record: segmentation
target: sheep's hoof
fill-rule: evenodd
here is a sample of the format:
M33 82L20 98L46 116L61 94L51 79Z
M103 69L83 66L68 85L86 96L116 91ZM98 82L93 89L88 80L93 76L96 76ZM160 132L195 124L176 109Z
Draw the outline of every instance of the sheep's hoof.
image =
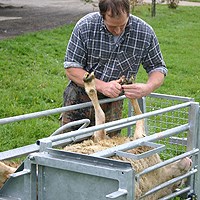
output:
M84 74L83 81L87 83L88 82L90 82L95 79L94 72L90 73L87 72Z
M121 86L122 85L132 84L135 83L135 79L133 74L129 79L127 78L125 78L124 74L120 79Z

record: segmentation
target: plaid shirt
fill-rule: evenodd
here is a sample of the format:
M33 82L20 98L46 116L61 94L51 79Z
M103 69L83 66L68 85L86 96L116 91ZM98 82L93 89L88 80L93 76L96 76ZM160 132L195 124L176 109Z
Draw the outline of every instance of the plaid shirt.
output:
M95 77L104 81L107 82L118 79L123 75L129 79L133 73L135 77L141 63L148 74L154 71L159 71L166 75L167 71L160 49L157 38L152 28L142 20L132 15L129 16L129 20L123 33L116 42L113 35L107 31L106 27L104 24L102 16L96 12L87 15L80 20L76 25L69 41L66 53L64 65L65 68L76 67L82 68L90 73L90 72L95 71Z

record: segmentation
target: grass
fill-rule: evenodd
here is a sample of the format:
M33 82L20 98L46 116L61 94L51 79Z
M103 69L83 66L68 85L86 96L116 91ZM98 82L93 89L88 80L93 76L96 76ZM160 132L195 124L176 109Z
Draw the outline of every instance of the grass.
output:
M67 84L67 81L63 67L63 62L67 43L74 25L70 25L50 30L27 34L10 39L0 41L0 89L1 95L0 118L8 117L60 107L62 106L62 97L63 91ZM156 17L152 19L149 6L141 6L136 7L134 14L140 17L149 23L154 29L159 39L161 49L169 71L168 75L163 86L155 92L183 96L193 97L198 103L200 100L200 90L199 86L200 78L199 56L200 42L199 38L200 32L200 7L179 7L174 10L168 9L166 5L158 5L157 10ZM3 151L14 148L33 143L38 139L48 136L59 127L59 114L40 118L18 122L0 126L0 151ZM146 82L146 75L143 69L141 68L136 81Z
M200 0L182 0L182 1L195 2L200 2Z
M200 33L199 24L200 26L200 22L198 19L200 7L179 7L175 10L171 9L166 10L166 6L162 6L157 8L157 13L155 18L149 18L150 12L145 6L143 9L135 10L136 14L152 25L159 39L159 41L165 61L167 65L169 73L166 78L165 83L157 92L170 94L183 96L187 96L195 98L195 100L199 102L200 98L200 91L199 86L200 79L199 58L198 53L199 55L200 42L197 38ZM144 78L144 73L137 77Z

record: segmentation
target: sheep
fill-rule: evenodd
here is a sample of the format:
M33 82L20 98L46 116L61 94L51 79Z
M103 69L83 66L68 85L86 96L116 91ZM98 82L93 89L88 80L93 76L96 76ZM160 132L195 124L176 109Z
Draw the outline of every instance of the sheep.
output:
M0 162L0 188L2 187L5 182L10 176L10 175L16 171L18 169L15 167L9 166L9 164L7 163L5 164L4 162Z
M145 129L145 124L144 119L140 119L142 120L137 120L136 123L136 127L133 138L135 140L146 136ZM135 115L139 115L143 113L142 112L138 103L137 99L130 99L132 105L135 113ZM130 76L132 77L128 80L124 77L126 76L122 76L120 79L120 83L123 84L130 84L135 82L135 80L134 76Z
M118 136L111 138L106 137L106 132L103 130L94 133L94 137L90 140L86 140L81 143L71 145L64 148L64 150L74 152L85 154L92 154L99 151L132 141L146 136L144 126L144 119L142 119L137 121L133 138L122 137ZM154 187L159 185L173 178L184 174L190 170L192 161L188 157L152 171L151 172L141 176L138 182L136 182L135 199L139 199L141 196ZM96 92L94 79L95 79L93 71L91 74L87 73L85 74L83 79L86 92L90 98L93 104L95 111L96 126L100 124L105 123L105 115L102 110L99 104ZM130 162L134 170L138 173L149 167L162 162L162 161L157 153L149 157L137 160L134 160L117 156L112 156L111 159L126 161ZM177 182L167 187L160 190L153 194L143 198L146 200L155 200L164 196L172 193L178 186L181 182ZM140 154L150 150L152 148L145 146L140 146L138 147L127 151L127 152L136 154ZM142 114L137 99L131 99L131 102L134 109L136 115ZM121 77L121 84L127 83L124 77ZM135 79L131 79L132 84Z
M87 73L85 73L83 78L84 86L85 90L87 94L91 100L95 111L95 125L105 124L105 114L100 105L99 105L96 88L95 85L95 77L93 71L91 74ZM105 130L97 130L93 135L93 140L97 142L97 141L108 138L107 137L107 134Z
M93 139L84 140L83 142L67 146L63 149L66 151L75 152L89 155L102 150L141 138L141 137L145 137L144 120L139 120L136 122L136 126L133 138L118 136L108 138L105 130L95 132ZM148 191L152 188L161 184L173 178L184 174L190 170L192 161L187 157L185 158L170 164L158 169L152 171L146 174L141 176L135 184L135 199L138 199ZM94 81L94 74L85 73L84 79L85 89L93 104L95 109L96 124L100 124L105 123L105 115L98 103ZM132 166L134 170L138 173L149 167L162 162L158 154L154 154L148 157L137 160L135 160L118 156L112 156L111 159L119 160L129 162ZM175 183L143 198L143 199L148 200L155 200L172 193L181 183L181 180ZM0 188L12 172L13 173L17 169L7 166L0 162ZM149 151L151 148L147 146L140 146L138 147L127 151L127 152L136 154L140 154L144 152ZM132 99L131 102L137 115L142 113L139 107L138 103L136 99Z
M86 72L83 77L84 87L87 94L91 100L95 111L95 125L105 124L105 114L102 109L98 101L97 93L95 83L95 79L94 72L90 73ZM144 119L143 119L136 121L136 128L134 136L134 139L137 139L146 136L144 128ZM93 140L97 142L97 141L108 138L107 134L105 130L99 130L93 133ZM142 113L138 103L137 99L131 99L131 102L135 112L135 115L143 114ZM128 80L123 76L122 76L119 81L121 84L125 84L125 83L129 84L131 81L132 83L134 82L134 78L132 77Z
M138 182L136 182L135 189L135 200L139 199L142 195L152 188L161 184L175 177L185 174L191 167L192 162L190 158L185 158L168 165L141 176ZM78 153L85 154L89 155L99 151L132 141L134 138L129 138L117 136L109 139L106 139L95 142L92 139L83 141L83 142L67 146L63 149L66 151ZM138 173L149 167L162 162L162 161L157 153L151 156L137 160L134 160L118 156L113 156L109 158L111 159L125 161L131 163L134 170ZM183 182L177 182L167 187L162 189L155 193L144 198L146 200L156 200L168 194L170 194ZM129 153L140 154L145 152L151 149L150 147L146 146L139 146L139 147L126 151Z
M191 160L187 157L183 159L175 162L159 169L153 171L147 174L140 177L139 182L136 182L135 189L135 200L139 199L143 194L152 188L166 181L170 180L175 177L179 176L186 173L191 167ZM65 147L64 150L74 152L85 154L91 154L120 144L131 141L131 138L121 137L114 137L110 139L106 139L96 142L92 140L86 140L81 143L74 144L70 146ZM119 160L123 161L130 162L133 168L137 173L149 167L162 161L157 153L152 156L138 160L133 160L117 156L113 156L111 159ZM160 190L159 191L144 198L146 200L156 200L164 196L173 192L181 183L180 181L167 187ZM0 189L5 181L9 178L11 174L15 172L17 168L11 167L7 165L0 161ZM149 150L149 147L142 146L135 149L130 150L127 152L138 154L142 153L145 151Z

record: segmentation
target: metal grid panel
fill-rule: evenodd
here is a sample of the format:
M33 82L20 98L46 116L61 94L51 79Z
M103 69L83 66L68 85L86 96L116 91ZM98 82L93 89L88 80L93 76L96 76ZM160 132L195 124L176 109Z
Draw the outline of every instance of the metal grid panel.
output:
M183 124L185 124L189 122L189 107L179 109L175 110L160 114L160 115L153 116L147 119L147 125L148 135L152 135L152 134L167 130ZM187 132L182 132L178 134L177 133L176 137L167 138L160 140L158 140L158 143L164 144L166 146L166 150L162 152L161 157L165 160L169 158L171 158L180 154L186 152L187 146L186 140L187 136ZM169 96L162 95L156 96L158 95L153 95L146 97L146 103L145 112L149 112L176 105L183 103L186 101L191 101L192 99L187 98L189 99L179 97L175 98L169 98Z

